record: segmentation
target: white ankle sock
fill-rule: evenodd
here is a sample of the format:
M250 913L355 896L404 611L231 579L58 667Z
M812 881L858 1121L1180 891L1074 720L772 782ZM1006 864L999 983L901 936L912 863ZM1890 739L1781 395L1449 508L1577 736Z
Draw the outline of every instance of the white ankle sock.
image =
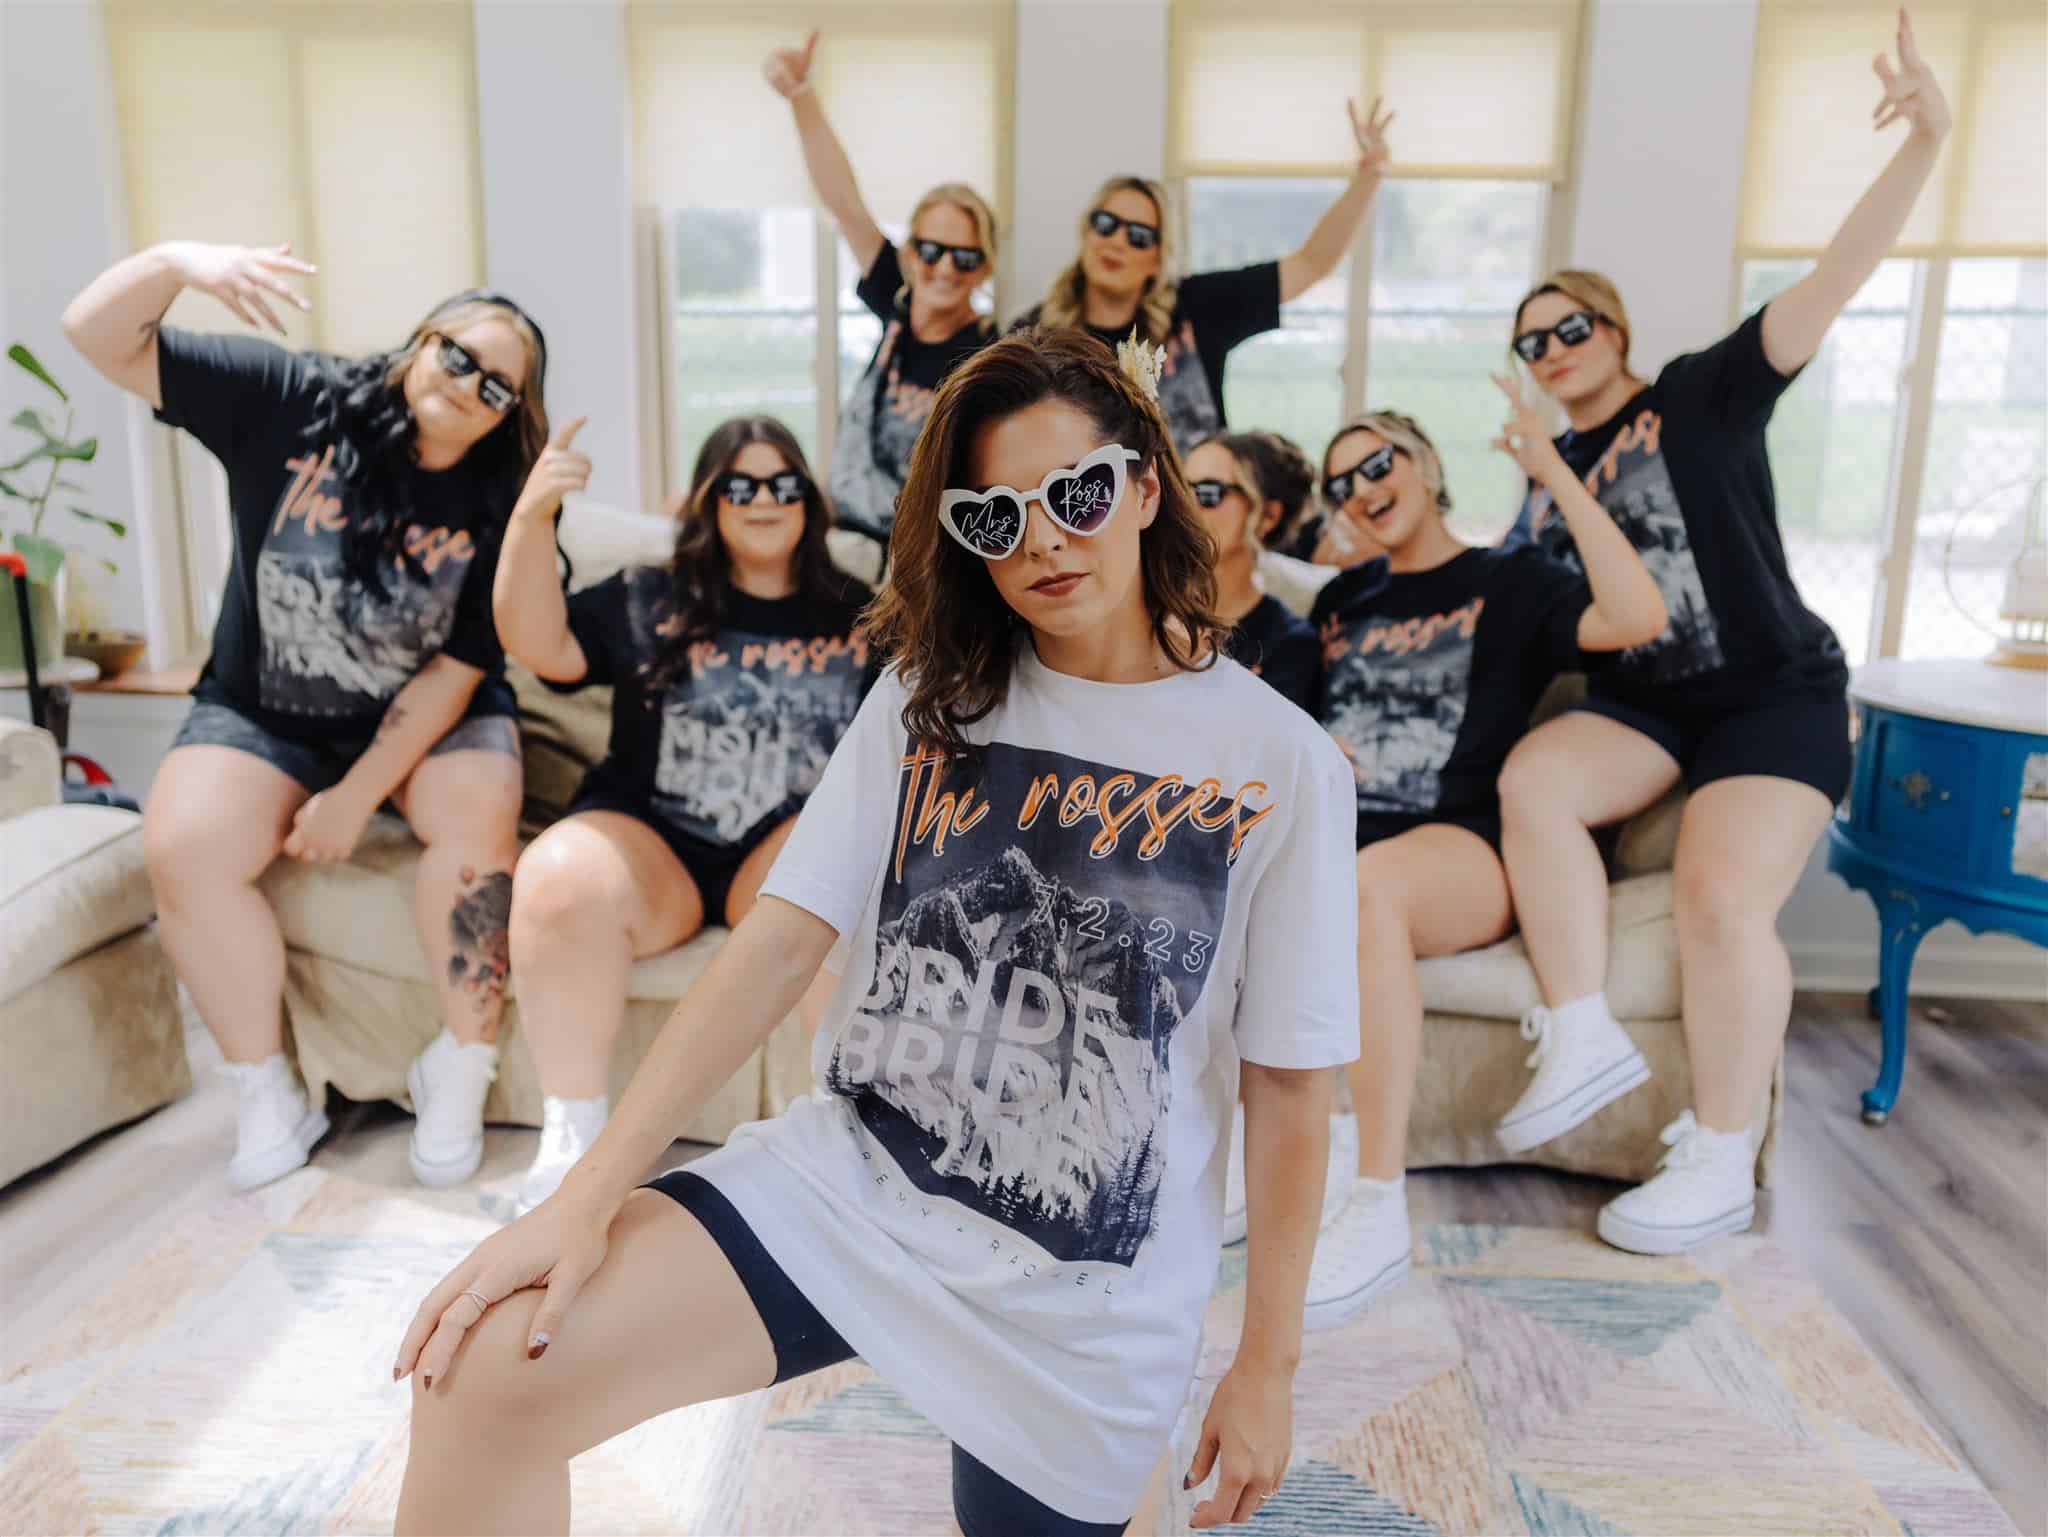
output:
M1603 1022L1615 1024L1605 993L1601 991L1557 1006L1550 1011L1557 1023L1567 1028L1583 1025L1590 1027Z
M1357 1187L1371 1197L1377 1199L1393 1196L1403 1192L1405 1185L1405 1173L1390 1180L1382 1180L1360 1175L1357 1180Z

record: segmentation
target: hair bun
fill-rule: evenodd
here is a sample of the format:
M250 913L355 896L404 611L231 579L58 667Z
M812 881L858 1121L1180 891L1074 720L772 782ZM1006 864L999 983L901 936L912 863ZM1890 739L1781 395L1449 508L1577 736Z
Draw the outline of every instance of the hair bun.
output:
M1116 357L1120 370L1148 400L1156 404L1158 400L1158 382L1164 370L1165 354L1163 349L1140 338L1135 324L1129 336L1117 344Z

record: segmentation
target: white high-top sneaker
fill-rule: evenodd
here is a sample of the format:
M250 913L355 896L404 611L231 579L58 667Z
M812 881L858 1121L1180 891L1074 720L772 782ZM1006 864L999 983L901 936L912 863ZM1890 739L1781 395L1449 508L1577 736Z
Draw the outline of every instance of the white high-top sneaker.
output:
M416 1116L409 1152L411 1168L420 1183L441 1188L467 1181L480 1164L483 1148L483 1103L497 1072L498 1047L487 1043L461 1043L444 1028L408 1068L407 1083Z
M255 1064L224 1063L223 1070L238 1089L237 1145L228 1169L228 1182L235 1191L249 1191L273 1181L306 1164L312 1148L326 1135L330 1124L323 1110L311 1105L295 1069L281 1052Z
M1669 1147L1656 1176L1607 1203L1597 1217L1598 1236L1616 1248L1647 1255L1665 1255L1680 1252L1717 1235L1748 1230L1754 1218L1754 1150L1747 1130L1723 1133L1700 1126L1689 1108L1664 1129L1660 1139Z
M1304 1328L1311 1332L1345 1324L1410 1273L1412 1243L1403 1181L1384 1182L1355 1179L1349 1199L1335 1222L1319 1234L1306 1294Z
M554 1193L570 1170L599 1135L608 1116L608 1096L575 1100L548 1096L544 1098L543 1126L539 1146L522 1184L517 1205L517 1215L525 1215Z
M1358 1156L1358 1132L1356 1116L1348 1112L1331 1116L1324 1196L1319 1228L1327 1230L1343 1210L1356 1177ZM1241 1105L1234 1114L1228 1169L1222 1243L1228 1245L1243 1241L1247 1234L1247 1203L1244 1166L1244 1119Z
M1564 1134L1619 1097L1647 1081L1650 1072L1642 1054L1603 1005L1595 1012L1580 1012L1568 1025L1561 1012L1537 1006L1522 1017L1521 1038L1537 1043L1526 1064L1536 1069L1535 1077L1496 1129L1502 1147L1519 1154Z

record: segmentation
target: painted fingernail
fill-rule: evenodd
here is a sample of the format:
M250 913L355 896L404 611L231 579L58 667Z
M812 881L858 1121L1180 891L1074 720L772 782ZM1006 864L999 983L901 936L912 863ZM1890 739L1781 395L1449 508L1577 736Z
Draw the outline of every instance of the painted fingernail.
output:
M1183 1490L1185 1491L1192 1488L1192 1482L1190 1477L1184 1475L1183 1482Z
M401 1370L398 1366L394 1365L392 1372L393 1382L400 1381L402 1374Z
M422 1379L422 1390L430 1393L433 1383L433 1377L429 1374L423 1374Z
M544 1354L551 1342L549 1335L544 1332L536 1332L530 1340L528 1355L528 1360L537 1360Z

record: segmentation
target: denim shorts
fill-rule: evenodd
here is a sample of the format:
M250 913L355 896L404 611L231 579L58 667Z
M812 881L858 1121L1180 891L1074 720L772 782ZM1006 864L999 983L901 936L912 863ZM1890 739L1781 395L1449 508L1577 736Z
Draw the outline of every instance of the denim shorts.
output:
M708 1181L682 1167L658 1177L647 1186L673 1198L700 1222L731 1264L769 1334L776 1359L775 1384L852 1359L857 1355L769 1254L737 1209ZM1091 1523L1063 1515L994 1472L955 1444L952 1448L952 1489L956 1518L964 1537L1119 1537L1129 1523Z
M369 747L373 736L319 740L300 740L278 735L228 705L212 700L198 699L171 746L213 745L227 747L256 756L291 777L315 795L336 785ZM519 738L516 718L500 713L476 713L465 716L429 749L428 757L461 750L491 750L519 756Z

